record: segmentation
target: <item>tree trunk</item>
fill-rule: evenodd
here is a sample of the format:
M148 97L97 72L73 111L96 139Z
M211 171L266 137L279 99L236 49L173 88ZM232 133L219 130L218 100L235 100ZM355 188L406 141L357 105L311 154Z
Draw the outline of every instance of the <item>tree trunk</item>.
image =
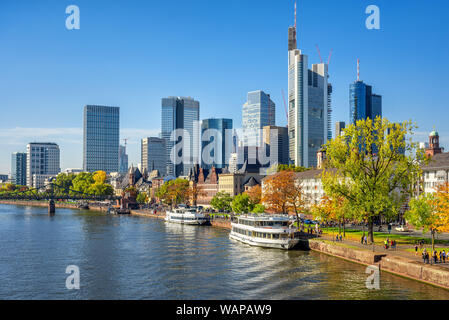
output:
M345 231L345 221L343 218L343 236L345 237L346 236Z
M433 229L431 230L432 242L432 255L435 250L435 230Z
M372 243L374 243L374 235L373 231L374 227L373 219L371 216L368 220L368 235L371 242Z

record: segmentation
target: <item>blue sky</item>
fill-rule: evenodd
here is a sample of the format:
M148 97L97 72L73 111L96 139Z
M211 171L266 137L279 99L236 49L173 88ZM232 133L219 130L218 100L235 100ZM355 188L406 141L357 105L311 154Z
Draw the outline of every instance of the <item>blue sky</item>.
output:
M158 133L160 129L160 100L166 96L191 96L200 101L202 119L210 117L226 117L234 119L235 126L240 128L242 107L248 91L261 89L270 93L277 106L277 125L286 125L286 120L281 91L287 89L287 29L293 22L293 0L255 0L111 1L101 0L0 1L0 173L8 173L10 169L10 152L25 150L28 141L54 141L61 145L61 168L82 167L82 111L85 104L121 106L121 138L130 138L128 149L130 163L139 163L140 138ZM449 73L449 26L446 18L449 11L449 1L363 0L304 0L298 2L298 27L300 47L312 63L320 62L315 46L319 45L324 61L333 48L329 81L333 84L333 121L349 121L349 84L356 79L356 58L361 59L361 79L373 86L374 92L383 95L383 115L392 121L414 120L418 123L417 140L427 141L427 133L435 127L439 131L443 145L449 148L447 77ZM65 8L72 3L80 7L81 29L68 31L65 27ZM372 3L380 8L381 30L367 30L365 8Z

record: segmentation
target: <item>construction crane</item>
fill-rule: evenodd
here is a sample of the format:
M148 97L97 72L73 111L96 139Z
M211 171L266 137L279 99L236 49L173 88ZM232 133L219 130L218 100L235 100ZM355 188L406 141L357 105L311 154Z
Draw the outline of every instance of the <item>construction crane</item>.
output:
M131 139L129 138L124 138L122 139L124 142L125 149L127 146L127 141Z
M316 43L316 48L319 56L320 62L321 63L323 63L323 61L320 50L318 45ZM327 64L328 66L330 63L333 51L333 49L331 49L331 50L328 57Z

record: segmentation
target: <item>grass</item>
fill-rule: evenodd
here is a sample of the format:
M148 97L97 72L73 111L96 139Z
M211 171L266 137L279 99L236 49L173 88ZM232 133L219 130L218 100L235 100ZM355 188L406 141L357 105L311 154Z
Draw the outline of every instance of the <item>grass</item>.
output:
M438 253L444 249L447 254L449 251L449 247L439 247L435 246L435 249ZM413 248L409 248L411 249L406 249L404 250L411 253L415 253L415 249ZM431 250L431 245L429 246L425 246L426 250ZM420 254L422 253L422 249L418 249L418 253Z

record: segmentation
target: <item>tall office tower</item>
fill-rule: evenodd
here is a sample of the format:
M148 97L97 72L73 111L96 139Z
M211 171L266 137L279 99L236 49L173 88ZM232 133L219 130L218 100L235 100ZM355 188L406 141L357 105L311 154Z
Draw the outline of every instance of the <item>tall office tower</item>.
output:
M201 164L204 169L210 169L213 167L221 169L225 167L230 156L234 149L233 140L233 119L223 119L225 118L213 119L215 118L202 120L201 129L201 141L202 145Z
M128 156L126 152L126 146L119 145L119 172L122 173L127 173L128 169Z
M295 6L295 26L289 28L288 77L288 97L289 123L288 127L289 133L289 144L290 162L297 166L312 167L316 167L316 155L319 149L326 143L329 136L328 120L331 110L331 87L328 82L328 65L324 63L316 64L312 64L312 69L308 69L308 56L303 54L301 50L297 49L296 30L296 3Z
M264 126L275 126L275 103L270 99L270 95L260 90L257 91L249 92L247 95L247 102L243 105L242 116L243 140L244 146L261 146L262 142L262 136L261 131Z
M26 183L27 175L26 177L27 159L27 155L26 153L14 152L13 154L12 152L11 163L11 179L13 184L18 185L24 186L27 182Z
M357 120L367 119L369 118L373 120L377 117L382 117L382 96L372 93L372 86L366 84L360 80L359 63L358 59L358 64L357 81L350 85L349 95L350 103L350 123L355 124Z
M141 167L142 171L146 170L150 173L154 170L158 170L161 177L166 175L167 164L166 155L166 144L165 139L160 138L156 137L150 137L142 139L141 144Z
M119 171L119 137L120 133L119 114L119 107L115 107L91 105L84 106L84 126L83 149L83 169L87 172L93 172L101 170L109 173Z
M194 165L199 163L200 149L200 134L199 111L199 102L190 97L169 97L162 99L162 137L166 143L166 153L167 165L166 173L177 177L183 175L188 175L191 169ZM184 129L189 136L183 140L179 135L175 136L176 141L171 141L172 133L177 129ZM173 163L171 156L172 150L175 158Z
M336 121L335 128L335 136L338 137L342 135L343 129L345 129L345 122L341 121L337 122Z
M270 154L270 158L275 160L278 164L289 164L289 149L288 151L289 144L288 135L288 131L287 127L269 126L265 126L263 129L263 140L264 144L268 146ZM275 152L277 154L271 154Z
M56 176L60 171L60 151L59 146L55 143L38 143L36 142L27 144L27 166L26 170L27 180L26 182L27 186L38 188L42 186L45 179L52 176Z

